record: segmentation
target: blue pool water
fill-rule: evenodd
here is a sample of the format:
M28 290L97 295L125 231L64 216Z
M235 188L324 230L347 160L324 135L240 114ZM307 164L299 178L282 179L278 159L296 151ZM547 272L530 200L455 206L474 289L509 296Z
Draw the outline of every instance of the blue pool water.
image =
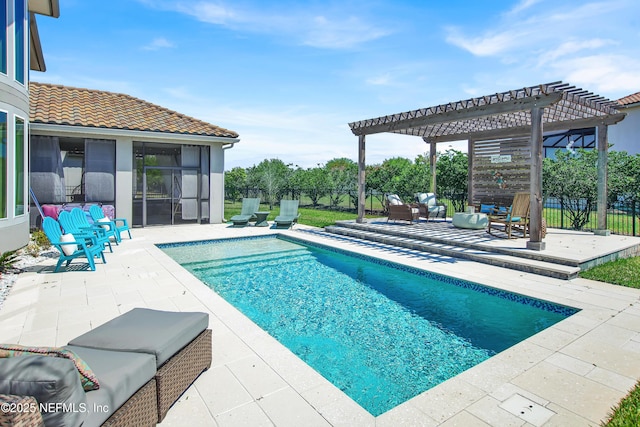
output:
M376 416L462 372L515 344L575 313L576 309L359 255L353 255L334 249L287 238L265 237L159 245L164 251L371 413Z

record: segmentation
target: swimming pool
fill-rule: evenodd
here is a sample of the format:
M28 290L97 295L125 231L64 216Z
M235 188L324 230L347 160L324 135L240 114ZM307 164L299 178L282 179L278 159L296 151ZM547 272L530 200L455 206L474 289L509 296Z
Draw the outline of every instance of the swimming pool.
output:
M287 237L260 237L157 245L164 251L372 414L376 416L466 370L507 348L575 313L576 309L420 270Z

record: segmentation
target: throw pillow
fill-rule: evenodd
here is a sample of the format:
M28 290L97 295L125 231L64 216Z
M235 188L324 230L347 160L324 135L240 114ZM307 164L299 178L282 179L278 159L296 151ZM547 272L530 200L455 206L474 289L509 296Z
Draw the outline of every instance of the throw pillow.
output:
M107 224L111 222L110 219L105 217L106 218L101 218L96 221L98 223L105 229L108 230L110 229L110 226Z
M64 254L68 256L72 255L77 249L79 247L76 245L60 245ZM60 242L75 242L76 240L73 234L69 233L65 234L60 237Z
M80 376L82 385L85 391L96 390L99 388L99 383L97 378L89 366L77 354L70 350L56 347L31 347L14 344L0 344L0 358L6 358L27 355L41 355L65 358L72 360Z

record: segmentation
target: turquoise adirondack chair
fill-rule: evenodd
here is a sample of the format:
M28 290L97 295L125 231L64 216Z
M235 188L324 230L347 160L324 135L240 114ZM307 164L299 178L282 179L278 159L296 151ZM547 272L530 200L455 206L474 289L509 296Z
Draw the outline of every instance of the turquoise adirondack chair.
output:
M298 211L299 200L280 200L280 213L274 220L276 227L284 227L288 228L292 226L296 223L300 215Z
M64 261L67 267L73 259L80 258L86 258L88 262L89 266L92 271L96 270L94 258L100 257L103 263L106 263L103 251L104 246L98 245L88 244L84 238L76 237L71 234L66 234L67 238L63 237L62 231L58 222L54 219L50 217L44 217L42 225L45 233L51 244L59 250L60 256L55 268L54 273L58 271Z
M100 224L95 223L93 224L89 223L85 211L79 208L74 208L70 211L75 224L80 228L92 231L96 231L101 228L109 238L112 237L114 238L116 245L118 245L120 241L119 234L115 228L116 227L112 227L110 223Z
M96 205L92 205L89 209L89 212L94 222L100 222L101 226L105 223L104 220L105 218L110 220L109 222L113 224L112 226L117 230L118 236L119 241L121 241L121 233L125 231L128 233L129 239L131 239L130 227L126 218L115 218L111 219L105 216L104 212L100 206Z
M260 199L258 198L243 198L242 202L241 213L230 218L230 220L234 226L245 226L252 219L256 218L255 212L259 211Z
M106 234L106 230L102 229L89 230L85 228L83 229L77 226L70 213L66 211L61 211L58 217L58 221L62 227L65 233L72 233L77 239L83 238L90 243L96 245L101 245L103 246L108 245L110 252L113 252L110 240Z

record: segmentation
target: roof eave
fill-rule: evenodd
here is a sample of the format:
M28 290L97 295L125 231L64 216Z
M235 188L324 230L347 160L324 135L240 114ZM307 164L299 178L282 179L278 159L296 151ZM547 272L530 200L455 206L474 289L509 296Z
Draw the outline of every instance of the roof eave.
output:
M46 66L42 50L35 14L31 11L29 19L30 19L30 69L35 71L39 71L43 72L46 71Z
M129 137L141 139L148 139L179 142L202 143L208 143L235 144L241 140L237 137L225 137L209 135L203 135L185 134L165 132L132 130L104 128L43 123L31 122L30 127L31 133L47 132L54 133L72 134L93 135L107 135L115 137L119 136L124 137Z
M59 0L29 0L29 12L35 13L46 16L57 18L60 16L59 4Z

